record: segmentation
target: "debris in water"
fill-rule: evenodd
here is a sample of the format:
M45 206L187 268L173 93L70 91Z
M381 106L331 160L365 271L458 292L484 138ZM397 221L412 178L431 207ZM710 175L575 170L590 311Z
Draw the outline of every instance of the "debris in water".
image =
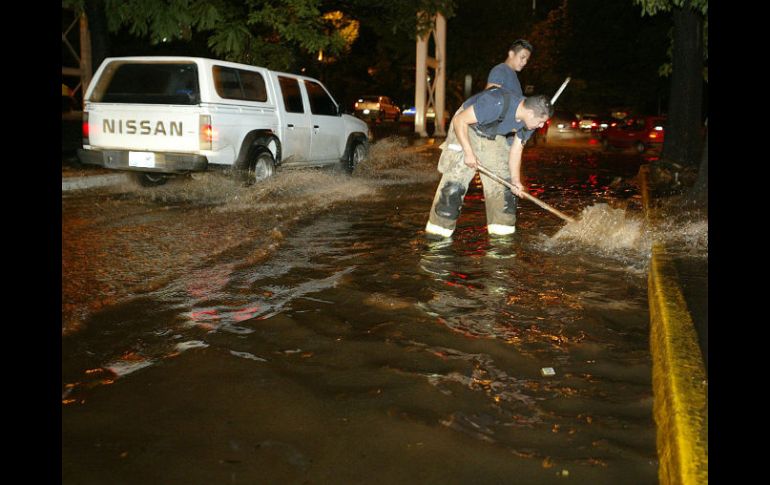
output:
M115 374L116 377L121 377L146 367L150 366L153 362L149 360L145 360L141 361L133 361L129 362L125 361L116 361L105 366L105 368Z
M209 345L202 341L198 340L192 340L184 342L178 343L175 347L177 351L182 352L190 349L197 348L205 348L209 346Z
M267 362L267 360L256 356L248 352L242 352L230 350L230 353L234 356L247 359L263 362Z

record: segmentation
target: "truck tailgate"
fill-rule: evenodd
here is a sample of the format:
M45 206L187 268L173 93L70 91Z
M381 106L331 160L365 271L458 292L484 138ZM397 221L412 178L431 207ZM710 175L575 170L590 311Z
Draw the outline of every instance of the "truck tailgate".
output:
M197 153L200 149L200 106L137 105L126 105L101 103L87 105L89 125L89 143L91 147L107 149L121 149L139 151L158 151L184 153Z

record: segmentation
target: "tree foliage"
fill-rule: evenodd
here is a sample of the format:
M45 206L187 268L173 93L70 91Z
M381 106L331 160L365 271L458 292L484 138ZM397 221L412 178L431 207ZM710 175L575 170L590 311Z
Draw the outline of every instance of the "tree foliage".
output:
M103 0L109 31L115 33L125 28L131 35L147 39L154 45L178 40L189 41L195 34L205 36L209 48L214 55L232 61L254 64L285 70L294 64L297 53L314 56L321 52L328 56L340 56L350 49L357 36L358 27L350 12L364 9L382 9L384 20L400 19L390 24L395 31L409 27L413 33L418 10L433 13L440 11L451 13L455 0L421 0L417 2L406 0L351 0L346 2L317 0ZM87 0L63 0L61 5L82 11Z
M178 40L189 41L194 34L206 36L208 46L213 54L228 60L249 63L258 63L277 68L287 68L291 62L294 48L311 53L322 49L335 53L344 51L347 41L331 23L321 15L321 0L162 0L105 0L104 4L109 31L114 33L126 28L130 35L147 39L154 45ZM82 9L87 0L63 0L63 5Z
M662 12L666 13L671 12L673 8L689 8L700 13L703 17L703 40L704 46L703 59L706 64L703 69L703 77L708 83L708 0L633 0L633 3L642 7L642 16L647 15L652 16ZM673 42L673 32L669 33L670 44L667 53L668 61L659 67L659 74L662 76L670 76L672 69L672 52L671 45Z

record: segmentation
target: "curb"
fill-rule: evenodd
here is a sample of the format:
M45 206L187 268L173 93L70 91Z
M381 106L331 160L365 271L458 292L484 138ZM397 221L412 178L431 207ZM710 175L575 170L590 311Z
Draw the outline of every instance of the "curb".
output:
M73 177L68 177L62 178L62 191L68 191L116 185L130 181L130 180L127 174L119 173L117 174L113 174Z
M653 411L657 429L657 450L659 461L659 482L663 485L675 484L690 485L708 484L708 383L694 325L681 290L675 265L662 244L654 243L648 281L648 295L650 311L650 344L652 360L652 377L654 401ZM643 204L648 221L655 219L651 212L647 180L649 167L644 165L640 171Z

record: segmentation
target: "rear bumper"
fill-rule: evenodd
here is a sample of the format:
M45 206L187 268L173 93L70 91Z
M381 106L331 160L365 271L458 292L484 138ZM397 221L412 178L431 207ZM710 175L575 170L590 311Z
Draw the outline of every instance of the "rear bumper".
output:
M78 149L77 155L82 164L96 165L111 169L146 172L169 173L182 173L208 170L208 159L202 155L171 153L155 153L155 167L139 167L129 165L128 150L108 150Z
M358 109L354 111L355 116L361 119L373 121L378 119L387 117L387 113L378 109Z

